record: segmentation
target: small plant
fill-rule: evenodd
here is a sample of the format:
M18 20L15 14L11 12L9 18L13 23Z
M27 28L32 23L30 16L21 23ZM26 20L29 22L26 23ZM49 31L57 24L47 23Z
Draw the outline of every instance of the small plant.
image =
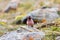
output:
M21 20L24 16L25 15L21 15L19 16L18 16L14 19L17 20Z
M60 11L56 12L60 15Z
M0 22L0 25L6 25L6 22Z
M55 31L60 32L60 28L58 27L51 26L50 30L51 29L53 31Z
M51 29L52 31L56 31L57 29L57 27L53 27L52 25Z

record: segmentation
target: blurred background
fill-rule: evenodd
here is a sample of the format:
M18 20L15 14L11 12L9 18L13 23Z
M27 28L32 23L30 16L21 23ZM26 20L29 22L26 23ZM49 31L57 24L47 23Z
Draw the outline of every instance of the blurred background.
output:
M50 17L53 17L52 19L57 17L57 14L58 14L59 17L57 19L54 20L54 19L52 23L53 23L52 25L51 24L47 25L47 28L46 28L46 24L43 25L42 26L40 25L41 23L40 23L42 20L39 20L38 19L36 20L36 19L34 19L35 22L38 22L34 26L40 30L47 31L46 34L48 34L48 36L46 36L46 38L45 38L46 40L54 40L52 35L53 32L56 32L53 35L55 35L56 36L58 34L60 35L60 0L0 0L0 36L1 36L7 32L9 32L14 30L17 30L20 26L26 26L27 25L22 22L22 20L24 20L25 17L28 16L28 14L30 14L32 11L34 15L34 13L37 13L38 14L40 11L38 12L38 10L37 9L42 9L44 6L45 8L54 8L50 10L53 10L53 9L57 11L52 11L52 13L57 13L56 15L55 14L52 14ZM48 12L48 14L50 15L49 13L51 13L51 11L46 10L46 14ZM36 10L36 12L33 11ZM43 15L45 12L43 12ZM50 19L48 19L50 21ZM46 21L46 18L45 21ZM57 24L55 25L55 24ZM31 15L32 15L32 14ZM41 15L41 14L40 14ZM54 15L55 15L55 16ZM54 16L54 17L53 16ZM34 18L34 17L33 18ZM43 22L44 23L44 22ZM53 24L54 24L54 25ZM44 26L44 27L43 27ZM43 28L42 27L43 27ZM47 31L48 30L48 31Z

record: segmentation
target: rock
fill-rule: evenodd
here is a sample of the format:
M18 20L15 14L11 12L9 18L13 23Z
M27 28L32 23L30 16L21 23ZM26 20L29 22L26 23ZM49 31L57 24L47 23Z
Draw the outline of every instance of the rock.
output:
M24 19L25 21L27 17L30 16L31 16L33 20L43 20L44 18L48 21L47 22L51 21L50 22L56 19L57 18L59 18L59 15L57 13L57 9L55 8L47 8L43 9L38 9L33 11L29 13L28 13L26 17L24 17L22 21L24 22Z
M19 0L11 0L7 5L5 9L4 8L4 12L8 12L11 8L12 9L16 10L17 6L18 8Z
M42 32L41 34L38 32L33 32L29 33L26 33L28 34L24 36L23 39L24 37L28 40L31 36L33 38L31 39L37 40L41 40L43 37L42 33L43 34Z
M1 22L7 22L7 19L0 19Z
M60 40L60 36L58 36L57 35L56 40Z
M29 39L40 40L44 38L45 37L45 33L41 31L38 32L34 31L36 32L31 32L27 31L31 28L27 29L22 27L19 27L21 28L15 31L9 32L6 34L0 37L0 40L23 40L24 38L28 40ZM33 37L33 38L32 39L32 37Z

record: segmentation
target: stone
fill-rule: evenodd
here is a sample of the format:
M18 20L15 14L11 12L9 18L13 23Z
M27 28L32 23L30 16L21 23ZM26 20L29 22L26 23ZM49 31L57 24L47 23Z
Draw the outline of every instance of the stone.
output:
M7 5L5 9L2 11L7 12L11 9L17 10L15 9L17 8L20 1L18 0L11 0Z
M27 16L22 19L23 23L25 19L26 22L26 18L29 16L31 16L33 20L40 20L40 21L44 19L44 18L48 21L46 22L50 22L60 17L59 16L57 13L57 8L47 8L43 9L38 9L31 12L27 14Z
M27 40L31 39L30 40L34 39L35 40L40 40L44 38L45 37L45 33L43 31L35 32L37 31L32 32L34 31L30 32L29 29L31 30L35 30L32 28L33 29L29 28L25 27L27 28L24 27L20 27L19 29L15 31L7 32L7 34L4 34L4 35L0 37L0 40L23 40L25 38ZM32 38L32 37L33 37L34 38Z
M60 36L58 36L57 35L56 40L60 40Z

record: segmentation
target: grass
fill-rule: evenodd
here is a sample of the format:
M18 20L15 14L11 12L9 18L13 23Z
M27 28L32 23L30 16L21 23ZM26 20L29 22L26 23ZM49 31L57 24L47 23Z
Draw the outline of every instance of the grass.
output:
M52 28L41 28L42 30L45 31L45 34L46 34L44 40L56 40L56 38L57 36L60 35L60 31L57 31L57 29L60 29L56 27L54 27L52 26ZM58 34L57 32L59 32ZM57 29L56 28L57 28ZM56 30L55 29L56 29Z

